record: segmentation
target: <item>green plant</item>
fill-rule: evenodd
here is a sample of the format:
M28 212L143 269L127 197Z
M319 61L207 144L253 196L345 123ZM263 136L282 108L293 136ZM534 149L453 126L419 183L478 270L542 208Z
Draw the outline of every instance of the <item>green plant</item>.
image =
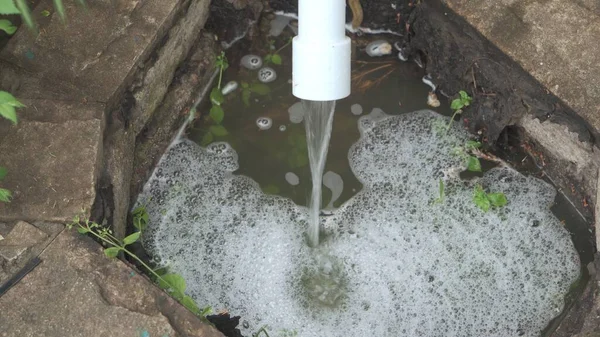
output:
M290 330L284 329L280 331L278 336L281 337L297 337L299 333L295 330ZM260 328L257 332L252 334L252 337L258 337L262 334L267 337L271 337L270 336L267 330L270 329L269 326L265 325Z
M447 125L446 128L446 132L449 130L456 116L461 114L463 108L469 106L472 101L472 97L469 96L465 91L461 90L460 92L459 90L459 97L455 99L451 102L451 109L455 111L452 116L450 121Z
M12 198L12 194L11 191L3 188L0 188L0 202L10 202ZM2 167L0 167L0 181L2 181L7 174L8 173L6 168Z
M439 194L437 198L433 201L434 204L443 203L445 198L445 188L444 183L442 178L440 178L439 181L439 185L438 190Z
M222 105L224 101L224 96L221 90L222 79L223 73L229 66L227 59L224 52L222 52L217 58L215 62L215 66L219 71L219 77L217 85L211 91L210 95L211 107L209 111L209 115L210 117L216 125L210 126L208 132L206 132L202 139L201 143L204 147L213 141L215 136L226 136L228 133L227 129L221 125L225 115Z
M27 0L0 0L0 15L4 15L19 14L27 26L32 30L37 31L34 20L31 15L31 11L26 1ZM11 24L9 20L0 20L0 30L4 30L8 35L12 34L16 31L16 27ZM56 11L63 22L66 18L63 0L53 0ZM85 0L76 0L80 5L85 6Z
M257 82L249 83L245 82L241 82L242 90L242 99L245 105L248 106L250 105L250 100L252 93L257 94L263 96L270 94L270 87L265 84Z
M14 96L9 93L4 91L0 91L0 115L11 122L16 125L17 121L16 108L21 108L26 106L17 100Z
M264 59L264 63L267 65L271 63L275 64L276 65L281 65L282 63L282 56L278 53L292 43L292 38L290 38L283 46L276 50L275 49L274 43L276 43L272 40L270 40L269 43L270 50L274 50L270 53L265 56Z
M25 107L22 103L17 100L14 96L9 93L4 91L0 91L0 116L10 121L16 125L18 121L16 111L17 108ZM11 191L0 187L0 202L10 202L12 198L12 194ZM4 179L7 174L6 168L0 166L0 181Z
M262 326L256 333L252 334L252 337L259 337L261 333L265 335L266 337L270 337L267 331L267 330L269 327L265 325L266 326Z
M481 185L477 184L474 189L473 197L473 201L482 211L486 212L492 207L504 207L507 203L507 199L504 193L499 192L491 193L486 193Z
M121 252L129 256L146 269L161 289L163 289L189 310L202 318L211 312L211 307L200 309L192 298L185 294L186 284L184 279L181 275L173 273L166 273L165 268L153 269L134 253L128 249L128 246L138 242L149 221L149 216L144 206L140 206L132 212L133 224L137 231L120 240L114 236L112 230L88 219L79 216L75 216L72 222L66 225L68 229L75 227L80 234L87 234L93 236L106 246L103 253L110 258L116 258Z
M457 147L453 149L452 154L456 155L462 158L462 160L466 163L468 171L477 172L482 172L481 164L479 160L476 156L470 155L474 150L478 149L483 145L477 141L469 140L462 146Z

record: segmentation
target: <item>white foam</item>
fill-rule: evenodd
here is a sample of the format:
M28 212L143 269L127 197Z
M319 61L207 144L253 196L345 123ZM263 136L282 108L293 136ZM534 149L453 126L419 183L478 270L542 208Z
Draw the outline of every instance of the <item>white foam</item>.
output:
M493 169L479 181L487 189L504 192L510 202L505 208L484 213L472 203L472 184L443 176L450 168L463 166L461 159L450 156L451 148L466 141L466 135L458 127L451 129L446 137L438 136L432 126L437 119L448 120L428 110L388 118L379 111L358 119L362 137L348 152L352 168L364 187L360 192L323 221L328 235L318 250L310 249L305 243L307 209L295 205L288 199L263 194L257 184L249 178L232 174L238 168L236 153L226 143L213 143L206 149L186 140L174 145L161 161L140 197L150 213L150 225L144 236L144 246L155 256L187 279L188 292L201 305L211 305L217 310L224 309L248 322L248 328L239 327L248 336L266 323L275 336L282 329L296 330L301 337L372 336L538 336L548 322L562 310L564 294L579 274L579 260L568 234L548 208L556 193L550 185L533 177L525 177L510 169ZM431 204L437 196L439 178L446 179L445 204Z

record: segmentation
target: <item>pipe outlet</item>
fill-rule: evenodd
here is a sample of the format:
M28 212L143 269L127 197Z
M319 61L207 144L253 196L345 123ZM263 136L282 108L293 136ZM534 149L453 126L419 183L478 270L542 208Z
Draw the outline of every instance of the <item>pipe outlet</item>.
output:
M292 75L293 85L293 95L301 99L317 101L332 101L347 97L351 91L351 39L345 35L345 0L299 0L298 15L298 34L293 40L293 71Z

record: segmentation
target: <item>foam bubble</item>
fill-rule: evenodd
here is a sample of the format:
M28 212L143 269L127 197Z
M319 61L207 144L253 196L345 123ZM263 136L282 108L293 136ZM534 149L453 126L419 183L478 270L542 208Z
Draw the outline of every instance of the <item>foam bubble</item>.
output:
M304 118L305 112L301 102L296 102L288 109L289 117L290 118L290 122L297 124L302 122Z
M567 232L548 209L556 193L550 185L533 177L526 177L511 169L499 168L487 172L479 182L488 190L504 192L510 202L504 208L484 213L471 202L473 184L448 177L443 173L465 164L450 154L452 148L466 140L468 136L456 127L445 136L439 136L432 125L449 120L427 110L389 118L378 111L359 119L361 137L348 152L352 169L364 186L358 194L322 220L327 235L318 250L305 245L307 210L284 198L264 194L252 179L232 174L237 168L237 155L226 143L214 143L205 149L187 140L174 145L161 161L140 197L150 213L150 225L144 236L144 245L156 258L186 279L188 292L201 306L210 305L217 310L226 309L246 321L240 328L246 336L268 324L274 334L283 329L296 330L299 336L498 336L538 336L547 323L563 309L563 295L579 274L579 259ZM437 196L439 178L445 179L446 195L444 204L431 204Z
M354 115L361 115L363 111L363 109L361 105L359 104L353 104L351 107L351 113Z
M295 173L291 172L287 172L285 175L285 178L287 182L291 185L295 186L299 184L299 178Z

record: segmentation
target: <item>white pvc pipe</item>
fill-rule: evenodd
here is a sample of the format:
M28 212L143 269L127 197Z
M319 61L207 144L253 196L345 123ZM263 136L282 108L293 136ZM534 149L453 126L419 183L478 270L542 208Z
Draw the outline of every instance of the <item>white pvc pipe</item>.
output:
M293 95L301 99L317 101L330 101L345 98L351 93L351 39L345 35L345 0L299 0L298 13L298 34L293 40Z

